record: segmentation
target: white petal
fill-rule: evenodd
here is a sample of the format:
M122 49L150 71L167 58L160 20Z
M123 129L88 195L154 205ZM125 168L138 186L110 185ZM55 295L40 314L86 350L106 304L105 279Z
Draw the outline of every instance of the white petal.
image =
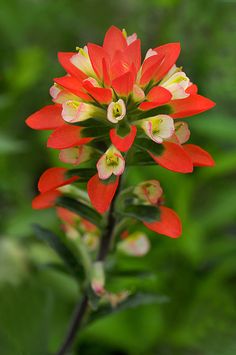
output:
M112 174L113 170L113 168L112 166L108 166L106 162L106 154L105 154L98 160L97 165L97 169L99 178L104 180L109 178Z
M175 134L177 137L180 144L183 144L189 140L190 135L190 131L186 122L179 122L175 124Z

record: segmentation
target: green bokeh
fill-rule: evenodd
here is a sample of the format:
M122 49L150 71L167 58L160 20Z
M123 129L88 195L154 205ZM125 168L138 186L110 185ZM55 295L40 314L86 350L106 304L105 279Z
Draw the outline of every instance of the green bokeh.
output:
M31 131L24 123L25 117L51 101L48 92L53 78L64 74L55 57L58 51L69 51L89 41L100 43L107 28L112 24L126 29L128 33L137 32L141 39L143 52L152 46L173 41L180 41L182 46L181 56L178 62L194 82L198 84L200 93L213 99L218 105L210 112L188 119L192 134L191 142L198 144L211 152L216 160L216 168L195 169L194 174L184 175L170 172L158 167L143 169L131 169L128 175L130 184L151 178L159 179L165 191L166 204L178 212L183 222L183 236L177 240L150 234L153 249L146 257L139 260L124 258L122 264L153 272L151 277L130 278L126 280L114 279L114 286L124 285L145 291L154 291L168 296L171 300L165 304L145 306L123 312L92 324L81 335L79 348L72 354L101 355L236 355L235 325L236 321L236 126L235 116L236 68L235 62L236 24L235 20L236 0L102 0L2 0L0 14L1 51L0 98L1 123L0 140L0 221L0 355L46 355L48 347L53 353L61 341L77 296L76 286L70 277L39 266L55 259L54 253L36 239L30 225L35 222L50 228L57 226L58 222L53 211L31 211L31 200L36 192L37 179L43 170L57 163L57 155L44 147L48 133Z

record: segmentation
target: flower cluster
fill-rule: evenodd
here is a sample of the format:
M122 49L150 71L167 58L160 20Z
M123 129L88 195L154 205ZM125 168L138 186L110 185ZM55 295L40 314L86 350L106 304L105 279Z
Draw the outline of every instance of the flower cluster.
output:
M170 43L148 50L142 62L141 59L141 44L136 35L127 36L126 32L112 26L107 32L102 46L90 43L74 52L59 52L58 57L60 63L67 73L64 77L54 78L54 84L50 90L53 103L36 112L27 119L26 124L34 129L45 130L52 130L47 142L48 147L59 151L59 158L62 162L76 166L89 166L87 178L87 191L92 205L100 213L107 212L118 187L120 177L128 165L158 164L164 168L181 173L191 173L194 166L213 166L214 162L209 153L196 145L187 143L190 137L189 125L180 119L198 114L214 107L214 102L197 93L197 87L176 64L180 51L180 43ZM153 222L143 222L148 228L160 233L175 237L179 236L181 232L179 219L173 211L160 205L162 192L158 182L152 181L147 184L136 187L134 193L152 207L157 205L160 212L160 220ZM33 207L37 209L51 207L63 192L63 187L75 181L80 182L81 178L79 170L77 175L69 176L67 169L56 167L47 170L40 178L38 187L40 193L33 201ZM82 182L86 181L83 175Z

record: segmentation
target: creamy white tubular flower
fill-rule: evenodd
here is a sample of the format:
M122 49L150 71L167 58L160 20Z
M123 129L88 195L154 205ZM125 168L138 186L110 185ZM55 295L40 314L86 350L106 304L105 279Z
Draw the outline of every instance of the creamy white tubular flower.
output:
M147 135L154 141L157 143L161 144L164 140L170 138L174 132L175 128L174 127L174 122L172 118L170 116L166 115L159 115L157 116L145 119L141 122L142 127Z
M111 102L108 107L107 112L107 118L110 122L114 123L118 123L120 121L125 117L126 113L126 107L124 101L121 99L120 99L116 102Z

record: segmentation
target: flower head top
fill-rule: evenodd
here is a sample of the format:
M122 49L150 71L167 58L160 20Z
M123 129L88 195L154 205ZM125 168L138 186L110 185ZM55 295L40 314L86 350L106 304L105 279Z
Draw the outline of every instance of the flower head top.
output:
M180 53L180 43L165 44L148 50L143 60L141 56L141 43L136 34L127 37L127 33L113 26L107 30L102 46L90 43L82 48L77 48L77 52L59 52L58 57L59 61L66 72L65 76L54 79L54 83L50 90L53 105L49 105L27 118L27 124L34 129L44 129L53 131L48 139L47 147L60 150L59 157L61 161L75 165L91 162L91 169L94 169L94 175L89 177L88 186L88 193L93 206L101 213L108 209L118 184L119 177L124 171L125 165L128 166L127 151L132 150L133 163L156 163L167 169L178 172L187 173L192 172L194 166L212 166L214 162L210 155L198 146L186 143L190 136L190 132L187 123L175 120L201 113L213 107L214 103L207 98L198 94L196 85L192 83L181 67L175 65ZM99 202L101 190L104 194L103 203Z

